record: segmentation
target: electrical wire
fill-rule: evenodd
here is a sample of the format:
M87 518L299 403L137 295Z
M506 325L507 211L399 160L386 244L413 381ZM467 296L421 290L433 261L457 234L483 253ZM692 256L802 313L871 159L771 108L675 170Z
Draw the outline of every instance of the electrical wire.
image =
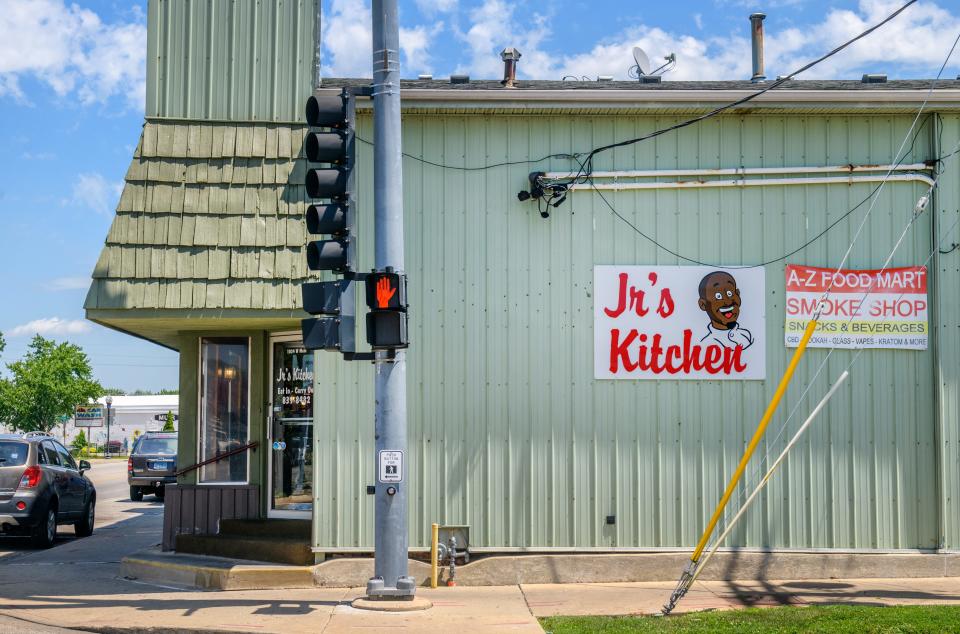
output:
M892 20L917 1L910 0L880 22L872 26L818 58L808 63L787 75L783 76L761 89L732 102L723 105L703 114L642 136L598 147L589 152L585 161L586 170L581 170L567 185L586 179L593 170L592 162L594 157L601 152L642 142L695 124L718 115L726 111L753 100L791 80L796 76L824 61L865 37Z
M424 164L444 169L463 171L480 171L507 166L536 164L551 159L568 159L580 162L582 166L571 182L582 182L592 170L592 159L596 154L612 149L641 142L700 122L750 101L774 89L829 58L891 21L918 0L910 0L880 22L874 25L820 57L799 68L788 75L783 76L761 89L734 101L718 107L706 113L642 136L595 148L589 151L573 153L557 153L546 155L536 159L530 159L498 162L479 166L457 166L432 161L423 157L404 152L403 156ZM357 135L354 139L373 147L373 142ZM583 155L587 157L585 161L578 161Z

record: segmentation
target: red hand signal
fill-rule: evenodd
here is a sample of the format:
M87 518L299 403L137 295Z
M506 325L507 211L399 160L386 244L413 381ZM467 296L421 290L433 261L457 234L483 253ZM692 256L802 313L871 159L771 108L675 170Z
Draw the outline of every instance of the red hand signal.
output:
M377 303L379 308L388 308L390 300L396 292L396 288L391 288L389 279L385 277L378 280L376 288L376 293Z

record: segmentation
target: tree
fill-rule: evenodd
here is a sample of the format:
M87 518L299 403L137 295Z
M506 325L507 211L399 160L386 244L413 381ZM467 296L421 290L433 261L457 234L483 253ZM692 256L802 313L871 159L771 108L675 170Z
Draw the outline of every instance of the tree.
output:
M81 429L77 435L72 442L71 446L78 455L87 447L88 443L84 430Z
M171 432L175 431L174 422L174 415L172 411L168 411L166 415L166 421L161 431L166 432Z
M103 394L103 388L93 377L89 360L80 347L70 343L60 343L35 335L23 359L6 365L11 375L11 379L0 379L0 419L16 430L25 432L34 431L48 432L58 424L58 418L62 416L73 416L75 407L97 399Z
M127 395L126 391L119 388L103 388L103 395L119 396L123 396Z
M3 337L2 333L0 333L0 352L2 352L5 348L5 341Z

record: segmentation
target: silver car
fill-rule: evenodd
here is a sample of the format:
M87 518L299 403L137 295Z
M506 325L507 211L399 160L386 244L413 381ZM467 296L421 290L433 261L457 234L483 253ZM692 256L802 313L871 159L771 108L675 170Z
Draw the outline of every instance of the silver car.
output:
M25 434L0 434L0 532L5 534L30 535L37 546L45 548L52 546L56 537L57 525L74 524L76 536L83 537L91 535L94 528L96 497L96 490L92 482L83 474L91 468L90 462L81 459L78 464L64 446L53 437L43 433L32 432Z

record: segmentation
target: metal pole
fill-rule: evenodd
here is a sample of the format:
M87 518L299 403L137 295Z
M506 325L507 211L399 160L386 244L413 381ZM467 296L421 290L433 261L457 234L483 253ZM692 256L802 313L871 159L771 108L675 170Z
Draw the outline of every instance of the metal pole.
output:
M110 457L110 433L111 403L111 399L107 399L106 402L107 409L106 416L106 422L107 440L104 453L105 457L108 458Z
M407 486L411 467L405 462L407 438L405 350L376 352L375 369L375 425L377 476L375 503L375 575L367 584L367 597L413 599L415 592L415 582L408 574ZM374 170L375 244L375 267L379 272L391 268L400 274L404 271L402 175L400 93L399 33L397 0L372 0L373 34ZM391 476L386 478L385 453L391 458Z

